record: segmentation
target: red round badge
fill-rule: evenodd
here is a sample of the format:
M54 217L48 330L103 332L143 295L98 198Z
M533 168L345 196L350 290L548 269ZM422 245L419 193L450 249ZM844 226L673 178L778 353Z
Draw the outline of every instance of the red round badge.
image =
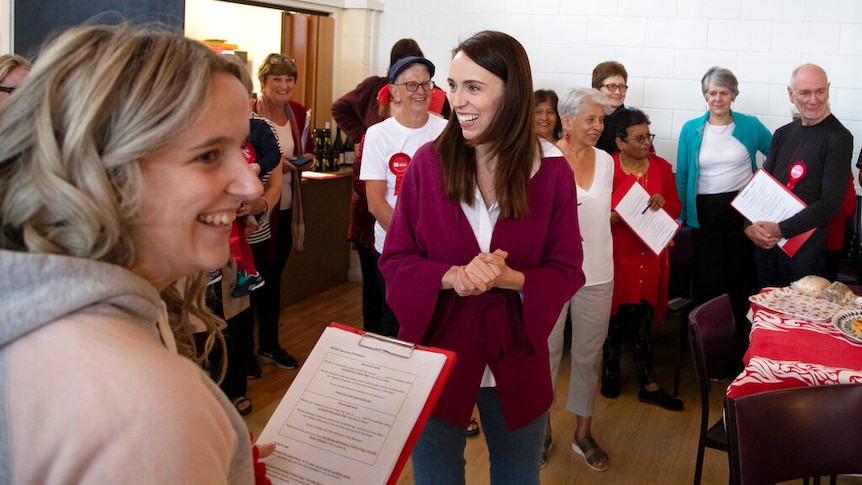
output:
M795 185L805 177L807 173L807 168L804 162L798 161L791 165L788 171L788 182L787 187L792 191Z

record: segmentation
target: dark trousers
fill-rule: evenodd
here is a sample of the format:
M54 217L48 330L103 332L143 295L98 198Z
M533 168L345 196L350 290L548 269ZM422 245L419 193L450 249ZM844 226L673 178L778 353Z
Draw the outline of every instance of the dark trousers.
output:
M376 333L380 333L381 329L379 327L382 320L382 307L384 303L384 296L381 292L381 287L378 276L379 272L377 265L377 259L373 250L357 244L356 248L359 258L362 277L362 310L363 314L364 330Z
M242 358L244 346L242 340L245 326L250 328L253 323L250 309L245 310L227 321L227 326L223 332L226 347L227 367L220 387L227 396L231 399L245 395L247 390L247 383L244 364ZM224 318L222 300L222 281L208 287L206 300L208 308L220 317ZM221 346L217 344L210 354L208 364L205 368L214 380L218 378L221 370L223 353ZM206 340L206 333L199 333L194 336L198 350L202 349ZM248 322L240 317L244 314L248 314Z
M383 276L379 268L379 260L380 254L375 251L374 256L374 265L377 273L380 293L382 297L381 302L381 317L379 321L379 327L374 327L380 331L371 330L372 332L387 336L397 337L400 326L394 313L390 306L386 302L385 298L386 292L385 288L386 284ZM365 321L365 329L368 330L369 321Z
M608 374L620 374L620 363L624 338L628 328L631 333L632 349L639 382L643 386L657 381L651 344L650 332L653 308L646 303L626 304L619 305L617 313L610 318L609 329L603 350L603 367Z
M826 276L825 239L826 230L818 229L810 237L806 243L802 245L792 258L777 246L767 250L756 248L755 253L755 258L759 283L761 287L783 287L805 276L810 275Z
M729 294L737 327L737 339L743 350L747 348L750 328L747 317L750 306L749 297L758 291L757 275L754 257L754 245L744 232L745 219L729 204L738 192L720 194L698 195L697 200L698 220L701 228L693 228L692 237L695 260L693 287L695 301L700 304L725 293Z
M273 244L269 240L251 245L257 268L265 282L264 286L254 291L250 295L251 307L256 313L258 325L258 352L268 352L280 347L279 340L279 319L281 308L281 278L293 245L293 240L291 230L291 210L283 210L279 215L278 231L271 236L276 239L277 249L274 255L267 245ZM251 343L245 350L245 354L248 359L253 358L253 337L250 338ZM253 335L253 327L247 331Z

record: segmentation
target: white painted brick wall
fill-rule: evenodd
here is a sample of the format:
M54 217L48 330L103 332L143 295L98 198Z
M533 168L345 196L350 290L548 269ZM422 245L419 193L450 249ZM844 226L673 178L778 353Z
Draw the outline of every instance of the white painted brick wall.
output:
M389 48L401 37L414 37L438 67L435 82L444 86L448 70L450 51L459 41L482 29L502 30L521 40L530 56L536 88L550 88L561 92L568 88L589 86L592 68L600 61L615 59L626 65L630 78L626 105L643 108L651 117L658 152L675 165L677 138L684 122L702 114L706 108L700 89L700 79L707 68L717 65L731 69L739 78L741 94L734 106L738 111L758 116L772 131L790 121L792 107L785 90L792 70L803 62L814 62L825 68L831 81L831 101L835 114L855 135L854 160L862 143L862 0L609 0L600 2L580 0L386 0L385 11L379 13L379 29L372 43L379 51L376 59L388 60ZM375 74L385 70L385 66L373 66Z

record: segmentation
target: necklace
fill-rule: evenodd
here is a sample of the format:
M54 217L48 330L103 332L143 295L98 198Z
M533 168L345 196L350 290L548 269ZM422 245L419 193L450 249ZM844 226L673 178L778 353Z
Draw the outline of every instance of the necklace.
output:
M731 123L724 125L720 125L721 127L720 129L716 129L714 125L708 122L707 125L709 126L709 130L714 134L719 135L724 133L732 124L733 123Z
M620 166L624 173L628 175L635 175L638 180L645 175L648 170L649 166L649 159L639 162L639 166L636 170L627 165L624 159L622 152L619 152L619 156Z

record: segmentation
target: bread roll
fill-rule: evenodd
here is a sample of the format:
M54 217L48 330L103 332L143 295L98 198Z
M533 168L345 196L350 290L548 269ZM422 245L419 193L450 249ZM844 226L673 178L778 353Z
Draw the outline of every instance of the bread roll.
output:
M849 288L848 286L843 283L836 281L823 290L820 297L824 299L841 305L845 305L855 300L856 296Z
M791 283L791 287L798 292L804 295L815 297L820 297L821 293L828 287L830 286L830 281L822 277L814 275L809 275Z

